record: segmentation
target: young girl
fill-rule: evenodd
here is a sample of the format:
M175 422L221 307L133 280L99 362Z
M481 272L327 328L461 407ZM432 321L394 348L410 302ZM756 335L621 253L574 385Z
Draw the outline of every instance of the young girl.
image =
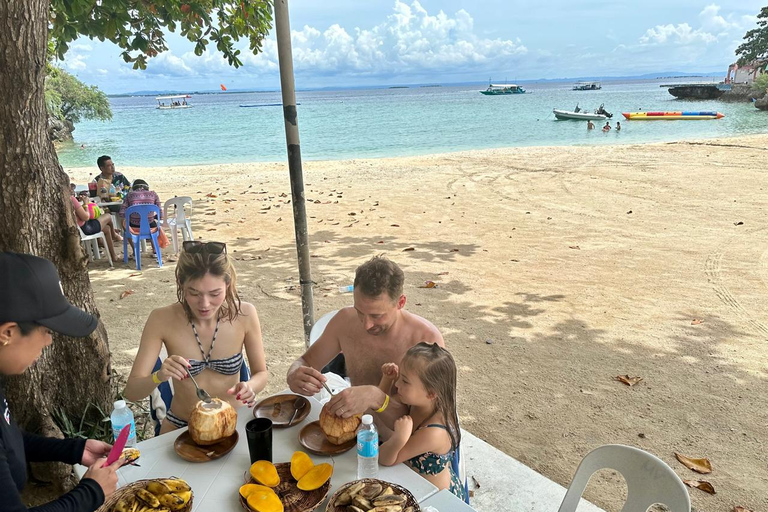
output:
M395 363L388 363L382 366L382 378L379 388L389 395L394 383L399 401L410 407L409 414L400 418L395 422L393 435L380 446L379 463L388 466L403 462L441 489L448 489L464 501L464 487L450 464L460 441L460 431L456 409L456 394L457 372L454 360L450 353L439 345L422 342L407 351L401 362L400 369Z
M127 399L135 401L145 398L162 382L173 379L174 394L172 403L161 426L162 433L186 426L190 413L198 401L194 385L188 377L187 370L194 376L198 384L212 396L227 401L236 407L243 404L253 405L257 395L266 385L268 377L259 320L255 307L251 303L241 302L236 289L236 272L226 251L226 244L218 242L185 241L176 268L177 294L178 302L152 311L144 328L139 347L124 393ZM239 381L240 370L243 363L243 347L247 355L252 377L246 381ZM164 344L168 354L158 372L151 372Z

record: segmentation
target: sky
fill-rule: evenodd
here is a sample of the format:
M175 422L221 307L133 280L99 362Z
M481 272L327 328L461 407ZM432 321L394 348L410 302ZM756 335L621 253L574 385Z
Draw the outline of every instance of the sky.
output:
M380 86L437 83L494 82L560 78L626 76L665 72L725 72L746 31L755 27L762 0L725 0L715 3L687 0L577 0L548 0L540 3L535 0L484 0L476 3L457 0L289 0L296 88ZM74 42L60 65L84 81L112 94L151 90L185 92L215 90L223 83L231 90L277 90L280 86L274 28L257 56L248 52L246 40L241 42L243 66L235 70L215 50L198 57L193 54L193 45L177 34L166 34L169 50L150 60L145 71L134 70L118 56L121 50L111 43L81 38Z

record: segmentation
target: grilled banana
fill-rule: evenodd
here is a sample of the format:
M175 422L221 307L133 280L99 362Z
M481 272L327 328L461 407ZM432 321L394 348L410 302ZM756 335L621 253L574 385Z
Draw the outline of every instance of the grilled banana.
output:
M137 499L139 499L150 507L156 509L160 507L160 503L157 497L146 489L138 489L135 494Z
M171 488L163 481L158 480L148 481L145 488L154 495L158 497L169 494L172 492Z
M187 482L182 479L166 479L162 481L170 488L172 492L176 493L181 492L191 491L191 489Z
M131 512L132 508L132 499L122 499L115 504L112 509L112 512Z

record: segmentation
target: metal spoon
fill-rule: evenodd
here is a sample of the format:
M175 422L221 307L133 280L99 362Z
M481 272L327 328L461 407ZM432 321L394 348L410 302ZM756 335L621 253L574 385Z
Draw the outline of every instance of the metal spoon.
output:
M326 389L331 396L334 396L334 394L327 384L325 383L327 382L322 382L323 387Z
M289 427L292 426L294 419L295 419L298 412L304 408L307 402L303 399L300 397L294 401L294 412L287 426Z
M185 365L185 369L188 375L192 381L196 388L196 394L198 398L206 403L211 403L212 399L210 395L204 390L200 388L194 378L191 374L188 367Z

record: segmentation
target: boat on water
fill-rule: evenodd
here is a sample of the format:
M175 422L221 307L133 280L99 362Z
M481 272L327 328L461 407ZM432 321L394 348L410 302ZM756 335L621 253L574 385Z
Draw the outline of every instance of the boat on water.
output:
M161 110L184 109L191 108L191 106L187 100L192 96L187 94L188 95L177 95L159 96L155 98L158 103L156 108Z
M601 82L578 82L573 85L572 90L577 91L601 90Z
M719 119L725 116L722 113L713 111L651 111L649 112L623 112L622 115L628 120L700 120Z
M500 95L519 94L523 94L526 92L524 88L515 84L490 84L486 90L480 92L485 95Z
M553 109L553 112L557 120L605 120L611 118L612 114L604 109L604 104L602 104L593 113L579 108L578 103L574 110L570 111L558 109Z

